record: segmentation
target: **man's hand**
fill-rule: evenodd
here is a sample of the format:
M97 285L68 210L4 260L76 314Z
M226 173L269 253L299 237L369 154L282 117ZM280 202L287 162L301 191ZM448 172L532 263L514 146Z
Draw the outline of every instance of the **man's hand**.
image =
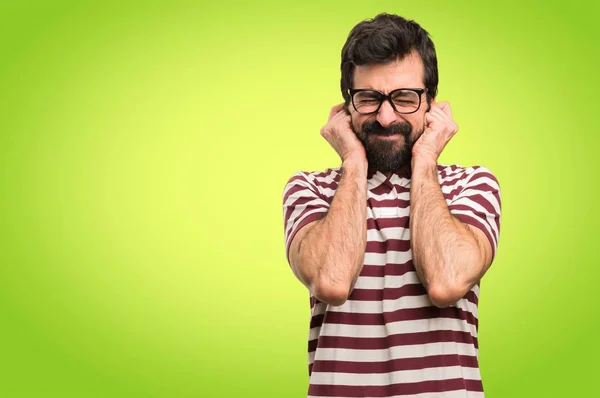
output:
M321 134L328 142L338 154L343 162L351 158L355 158L358 160L366 160L366 156L364 147L357 137L352 128L351 122L351 118L344 108L344 104L340 104L332 107L329 117L328 122L321 130Z
M427 162L437 162L439 156L451 138L455 135L458 130L457 124L453 121L451 108L449 102L433 102L430 111L425 114L425 128L423 133L413 147L413 159L418 161L423 160Z

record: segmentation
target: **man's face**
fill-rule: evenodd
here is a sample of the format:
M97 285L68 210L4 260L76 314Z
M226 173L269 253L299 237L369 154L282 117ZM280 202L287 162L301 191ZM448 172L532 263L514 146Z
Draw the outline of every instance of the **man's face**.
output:
M409 114L398 114L387 100L383 102L377 113L367 115L359 114L350 102L348 107L352 120L352 126L359 139L364 145L370 167L386 173L410 164L412 156L412 147L414 143L423 132L425 116L428 106L425 92L421 97L421 105L415 113ZM423 69L423 64L418 54L413 52L401 61L395 61L385 64L381 64L357 66L354 71L353 81L355 89L374 89L386 94L400 88L424 88Z

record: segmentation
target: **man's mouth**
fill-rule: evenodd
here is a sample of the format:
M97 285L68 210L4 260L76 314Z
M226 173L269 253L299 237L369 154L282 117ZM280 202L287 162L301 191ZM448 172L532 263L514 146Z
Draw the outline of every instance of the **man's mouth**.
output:
M395 139L399 137L400 135L399 133L381 132L375 132L370 134L373 135L381 139Z

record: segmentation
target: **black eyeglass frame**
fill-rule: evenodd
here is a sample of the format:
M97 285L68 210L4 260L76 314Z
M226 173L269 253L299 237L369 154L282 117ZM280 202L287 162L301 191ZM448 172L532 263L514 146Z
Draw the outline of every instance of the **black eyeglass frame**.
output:
M355 89L349 88L348 92L350 96L352 104L355 110L360 114L367 115L377 113L386 99L389 102L395 112L399 114L411 114L417 112L422 104L422 95L429 90L426 88L401 88L391 91L387 96L378 90L372 89ZM418 94L419 99L419 103L417 107L414 111L408 112L399 112L393 102L392 97L397 91L412 91ZM370 112L362 112L358 110L354 102L354 95L360 92L375 92L379 94L379 104L375 110Z

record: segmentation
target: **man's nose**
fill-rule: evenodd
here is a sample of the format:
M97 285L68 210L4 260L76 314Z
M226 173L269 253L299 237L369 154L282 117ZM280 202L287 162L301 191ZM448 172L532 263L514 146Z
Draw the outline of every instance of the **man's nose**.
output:
M377 117L376 120L385 128L397 120L397 116L389 101L388 100L384 100L380 108L377 113Z

